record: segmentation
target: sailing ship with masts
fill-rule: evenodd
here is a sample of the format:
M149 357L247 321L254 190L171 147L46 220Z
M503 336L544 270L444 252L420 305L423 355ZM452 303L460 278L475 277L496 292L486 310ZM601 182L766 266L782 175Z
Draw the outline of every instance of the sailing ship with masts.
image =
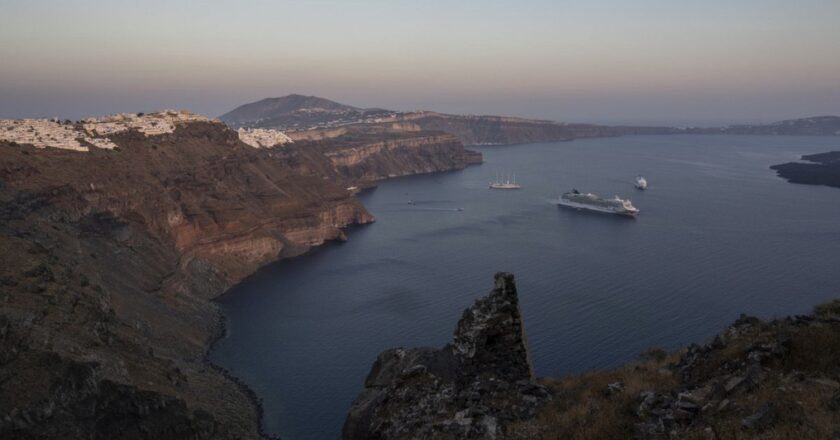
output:
M512 181L510 176L504 181L501 180L497 174L497 176L495 181L489 183L489 189L520 189L521 185L517 184L515 178L515 172L512 176Z

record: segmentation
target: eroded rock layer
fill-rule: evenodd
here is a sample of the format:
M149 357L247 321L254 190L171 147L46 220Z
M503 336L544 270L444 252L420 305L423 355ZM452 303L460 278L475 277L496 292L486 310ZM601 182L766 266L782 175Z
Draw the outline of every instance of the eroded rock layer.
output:
M351 154L341 152L342 145L290 144L274 149L255 149L240 141L236 132L217 122L195 121L179 125L173 132L150 136L132 129L110 135L119 148L82 152L0 142L0 438L258 438L258 414L249 392L203 359L209 344L220 332L218 311L210 300L269 261L300 254L327 241L344 239L343 227L374 220L347 188L362 179L368 184L389 175L463 168L462 146L442 140L406 140L388 155L361 144ZM340 163L324 153L328 150L335 157L366 156L359 162ZM441 152L432 159L423 157L427 148ZM376 156L388 156L381 164L367 166Z

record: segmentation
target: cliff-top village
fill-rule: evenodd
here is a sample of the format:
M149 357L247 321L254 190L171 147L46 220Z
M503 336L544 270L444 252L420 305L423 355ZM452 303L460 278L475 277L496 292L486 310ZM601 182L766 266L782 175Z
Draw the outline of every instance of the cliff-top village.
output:
M149 113L123 113L94 118L87 118L77 123L55 119L0 119L0 141L14 142L20 144L30 144L37 148L55 148L86 152L91 144L95 148L112 149L119 146L107 136L135 129L147 136L161 135L174 132L177 125L193 122L211 121L208 117L187 111L164 110L159 112ZM268 129L238 129L238 136L246 144L255 148L266 148L293 142L284 132Z

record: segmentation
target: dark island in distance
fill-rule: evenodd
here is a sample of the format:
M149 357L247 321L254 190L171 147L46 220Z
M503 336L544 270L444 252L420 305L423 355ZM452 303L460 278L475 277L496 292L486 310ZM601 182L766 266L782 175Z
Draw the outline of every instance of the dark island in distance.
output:
M346 239L344 227L375 221L354 194L392 177L457 170L481 162L481 154L463 146L526 143L644 134L840 135L840 117L807 118L763 125L710 128L635 127L560 123L522 118L361 109L318 98L292 95L246 105L221 116L230 125L186 112L167 111L142 115L124 115L80 121L4 120L0 145L0 438L130 439L141 438L176 439L260 438L260 408L253 394L226 372L206 362L207 349L224 331L214 299L267 263L302 254L326 242ZM573 435L583 438L665 438L673 431L690 439L737 432L748 438L806 432L816 438L830 438L839 422L840 317L836 303L818 308L814 315L766 322L744 317L711 344L689 346L677 353L651 352L643 360L623 368L554 379L534 379L511 275L500 274L493 294L468 311L459 324L453 345L439 351L391 351L380 357L346 425L345 438L487 437L531 438ZM815 157L820 176L838 173L836 154Z
M816 185L823 185L835 187L840 187L840 151L835 151L831 152L821 153L801 156L801 160L806 162L793 162L771 166L771 169L776 170L779 176L786 179L790 182L794 183Z

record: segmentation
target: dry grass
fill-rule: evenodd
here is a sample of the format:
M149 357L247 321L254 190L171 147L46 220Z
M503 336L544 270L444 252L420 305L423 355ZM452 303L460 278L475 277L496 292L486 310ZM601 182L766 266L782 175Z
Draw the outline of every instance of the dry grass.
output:
M795 369L800 371L820 373L833 376L840 375L840 325L836 324L832 325L827 324L822 326L805 328L799 331L793 338L790 355L785 360L784 366L788 369Z
M558 379L548 379L543 382L554 391L554 399L540 411L534 420L516 424L509 429L508 434L509 438L603 440L632 438L637 420L635 414L637 408L639 395L642 391L651 390L660 391L670 389L678 384L672 375L659 372L660 368L677 358L676 354L664 356L651 356L655 359L613 370L593 372L577 376L569 376ZM622 382L625 389L621 392L609 395L604 392L609 383Z
M794 440L831 439L840 434L840 410L831 410L828 404L834 394L840 392L834 381L840 381L840 322L824 322L798 327L784 321L765 323L757 322L740 330L739 337L730 339L725 347L714 351L712 357L692 368L690 381L709 384L728 376L721 366L748 363L747 355L754 346L790 337L789 351L781 357L768 359L765 364L765 374L759 385L751 389L740 389L725 397L731 401L731 407L719 412L714 407L703 411L691 426L674 438L693 440L790 439ZM545 406L533 420L512 425L508 431L508 438L590 440L630 439L635 437L635 424L641 421L635 413L641 392L649 390L676 393L680 385L675 377L659 373L660 368L679 359L678 352L663 358L660 350L652 350L640 356L641 362L613 370L596 372L544 381L555 393L554 400ZM773 402L777 409L773 422L763 431L746 430L741 421L769 402ZM824 320L840 316L840 300L816 307L815 316ZM609 383L624 382L624 392L607 396L604 391ZM801 372L803 379L799 381L793 371Z
M821 319L840 318L840 299L837 299L823 304L817 305L814 309L814 316Z

